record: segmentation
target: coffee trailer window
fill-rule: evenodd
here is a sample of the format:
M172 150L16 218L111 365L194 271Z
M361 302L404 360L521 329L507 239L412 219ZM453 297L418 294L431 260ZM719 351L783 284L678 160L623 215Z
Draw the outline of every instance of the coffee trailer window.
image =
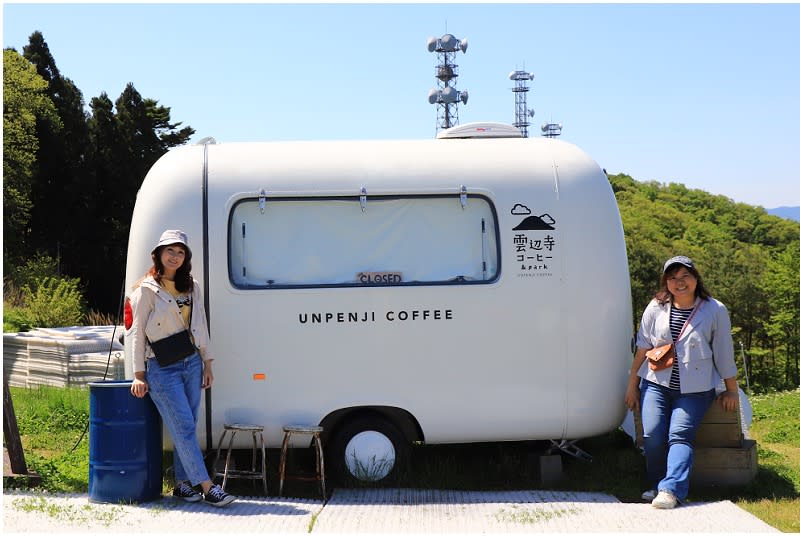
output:
M493 282L499 274L498 232L494 207L486 197L472 195L465 202L458 196L371 196L365 201L357 197L256 198L239 201L232 210L229 221L229 274L233 285L242 288L278 288L330 286L475 284Z

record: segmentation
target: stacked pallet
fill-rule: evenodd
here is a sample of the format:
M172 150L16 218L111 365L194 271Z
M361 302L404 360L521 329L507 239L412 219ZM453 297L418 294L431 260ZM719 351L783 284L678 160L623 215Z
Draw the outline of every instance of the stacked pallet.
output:
M694 460L691 476L691 484L703 487L746 485L756 476L758 466L756 442L748 437L749 422L752 418L752 410L746 395L739 389L740 401L739 410L730 412L724 410L718 400L713 401L698 429L695 441ZM634 440L635 445L640 448L643 446L641 414L630 412L620 427ZM724 386L720 385L717 389L718 394L723 390Z
M734 486L748 484L755 476L758 468L756 442L746 437L743 431L742 421L741 402L739 411L725 411L716 399L707 412L698 430L695 443L694 462L691 477L692 484L702 486Z
M3 334L3 376L10 386L28 386L28 356L27 341L17 336L16 333Z
M106 379L122 379L124 375L123 347L116 338L123 328L110 326L37 329L29 332L4 334L3 360L4 364L4 376L12 387L26 387L40 385L47 385L64 387L85 386L88 382Z
M108 351L101 352L79 353L70 354L69 369L69 385L85 385L91 382L106 379L120 379L124 378L124 354L123 350L112 350L110 357Z

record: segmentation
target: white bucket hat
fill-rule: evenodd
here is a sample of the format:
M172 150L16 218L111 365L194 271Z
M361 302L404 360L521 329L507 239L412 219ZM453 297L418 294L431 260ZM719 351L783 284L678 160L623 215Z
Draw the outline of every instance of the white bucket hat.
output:
M190 249L188 245L188 236L184 231L178 230L165 230L162 234L158 242L150 254L154 254L157 249L162 246L181 243L190 253Z

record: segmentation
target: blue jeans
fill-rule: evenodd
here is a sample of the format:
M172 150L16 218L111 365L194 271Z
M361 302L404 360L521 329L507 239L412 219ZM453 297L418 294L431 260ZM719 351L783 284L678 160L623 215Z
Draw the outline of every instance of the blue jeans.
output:
M176 482L189 480L193 486L210 479L197 438L196 431L200 403L203 365L200 354L196 353L169 366L161 367L154 358L147 360L146 378L151 396L173 441L174 447L174 464Z
M648 479L651 486L656 489L670 491L679 501L683 501L688 494L690 472L693 464L695 436L700 423L715 397L714 388L704 392L683 394L678 391L644 380L641 383L641 406L644 446Z

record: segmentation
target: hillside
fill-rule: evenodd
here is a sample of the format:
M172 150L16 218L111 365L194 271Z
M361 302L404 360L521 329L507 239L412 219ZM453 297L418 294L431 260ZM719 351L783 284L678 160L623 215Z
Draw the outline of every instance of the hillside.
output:
M656 290L662 262L673 255L684 254L694 259L709 291L729 307L736 346L763 357L765 382L776 381L787 384L800 383L800 372L796 372L796 344L790 340L787 347L779 350L788 364L779 368L774 361L767 369L767 354L780 344L784 333L794 333L800 320L800 313L792 296L800 293L795 281L800 270L800 223L769 214L764 208L736 202L729 198L673 183L639 182L626 174L609 175L609 180L616 195L625 232L632 291L634 325L638 324L642 311Z

